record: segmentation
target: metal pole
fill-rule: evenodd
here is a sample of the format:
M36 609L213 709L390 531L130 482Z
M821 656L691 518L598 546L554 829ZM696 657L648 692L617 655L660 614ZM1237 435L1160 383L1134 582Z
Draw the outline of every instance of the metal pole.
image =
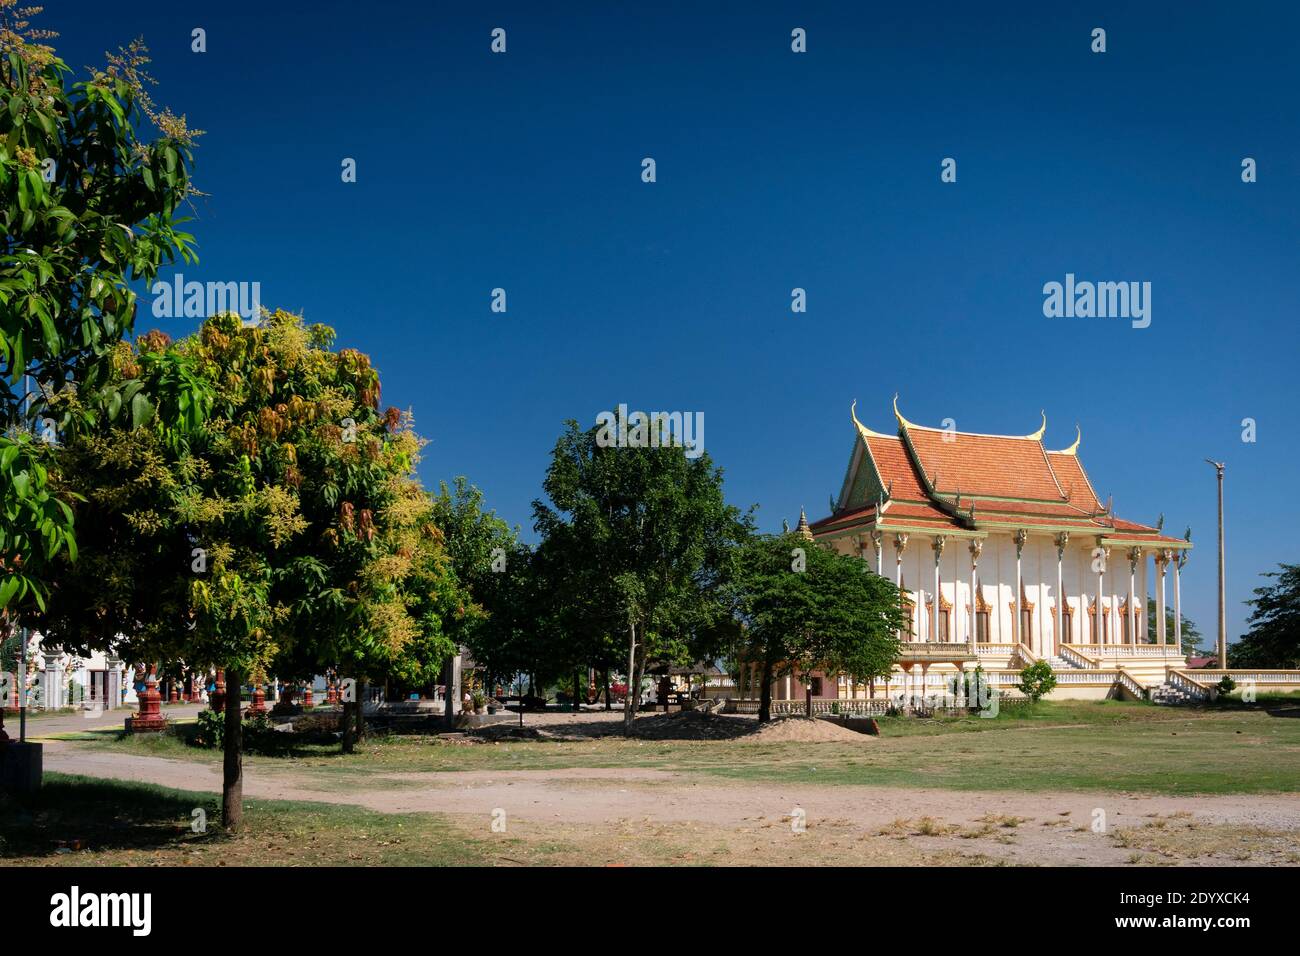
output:
M1217 646L1218 668L1227 668L1226 639L1226 598L1225 575L1224 522L1224 475L1225 463L1206 459L1216 469L1218 500L1218 575L1219 597L1218 637Z
M18 676L19 684L19 691L20 743L26 741L27 706L28 702L27 679L27 659L30 634L26 627L21 627L20 631L21 637L21 672ZM27 430L27 419L30 412L30 377L25 373L23 379L24 385L23 408L21 427Z

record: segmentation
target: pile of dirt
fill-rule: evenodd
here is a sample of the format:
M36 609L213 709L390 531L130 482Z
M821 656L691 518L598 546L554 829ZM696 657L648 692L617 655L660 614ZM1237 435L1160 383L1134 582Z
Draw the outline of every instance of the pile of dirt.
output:
M730 740L745 737L753 733L757 725L755 720L747 717L719 715L694 710L641 717L634 721L631 736L653 740Z
M871 736L834 724L826 720L801 716L789 716L776 719L766 724L759 724L748 739L757 742L851 742L860 743L872 740Z

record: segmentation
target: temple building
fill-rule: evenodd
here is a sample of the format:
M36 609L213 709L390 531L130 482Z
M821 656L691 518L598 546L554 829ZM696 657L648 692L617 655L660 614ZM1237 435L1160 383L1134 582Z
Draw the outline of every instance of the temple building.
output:
M801 518L800 532L840 552L858 556L899 587L909 627L901 636L904 653L888 686L856 686L847 678L828 674L810 678L816 698L842 700L884 698L904 685L932 688L978 666L999 686L1013 687L1023 666L1046 658L1059 680L1053 697L1157 696L1180 693L1182 669L1180 571L1192 546L1189 537L1169 537L1162 529L1119 518L1098 496L1079 456L1081 434L1068 447L1050 451L1043 443L1047 418L1035 433L1017 436L980 434L918 425L903 418L894 399L895 432L886 434L864 426L850 408L855 433L846 475L831 515L810 524ZM777 679L774 698L801 701L804 685L794 676ZM1156 600L1155 633L1148 633L1147 594ZM1166 632L1166 608L1172 605L1174 625Z

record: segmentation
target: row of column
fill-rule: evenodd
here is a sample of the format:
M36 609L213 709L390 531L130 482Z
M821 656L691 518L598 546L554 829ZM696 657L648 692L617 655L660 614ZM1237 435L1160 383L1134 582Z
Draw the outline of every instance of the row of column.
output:
M1128 640L1106 640L1106 630L1102 620L1112 620L1105 608L1105 576L1111 549L1099 543L1092 553L1097 582L1092 629L1093 644L1137 644L1138 622L1135 586L1137 566L1145 554L1141 547L1132 547L1128 552L1130 570L1127 606ZM1157 571L1157 646L1167 645L1165 578L1167 568L1172 565L1174 573L1174 632L1172 645L1181 653L1181 602L1180 571L1187 558L1185 550L1176 554L1169 548L1154 552ZM978 563L983 550L984 538L975 538L968 541L971 558L969 611L965 616L968 626L968 643L973 651L976 642L977 628ZM1022 633L1023 607L1022 556L1029 535L1025 529L1019 529L1013 537L1016 553L1015 609L1012 631L1016 643L1026 642ZM939 643L939 615L942 609L940 563L948 535L933 535L930 541L935 557L933 587L936 606L928 621L929 641ZM1057 551L1056 635L1064 635L1065 603L1064 599L1063 558L1070 536L1069 532L1059 532L1054 539ZM894 535L896 558L896 586L902 591L902 560L909 541L909 534L901 532ZM876 559L876 574L883 576L883 534L874 530L870 536ZM918 622L924 601L917 600ZM1061 643L1071 643L1072 633Z

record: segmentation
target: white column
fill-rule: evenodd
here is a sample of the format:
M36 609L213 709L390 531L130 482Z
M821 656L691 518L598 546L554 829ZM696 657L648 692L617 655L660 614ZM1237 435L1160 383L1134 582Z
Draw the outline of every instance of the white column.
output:
M1023 528L1016 532L1014 540L1016 551L1015 618L1013 624L1012 633L1015 639L1012 643L1017 643L1025 639L1021 632L1022 606L1022 551L1027 538L1027 533Z
M1157 621L1156 619L1158 644L1164 647L1167 643L1165 612L1165 579L1168 551L1160 551L1156 557L1156 562L1158 575L1157 590L1158 594Z
M1175 619L1174 623L1175 637L1174 644L1176 654L1182 654L1181 643L1181 608L1180 585L1180 569L1185 559L1185 552L1181 552L1173 561L1174 577L1174 599Z
M876 560L876 572L878 576L883 576L883 565L882 561L883 551L883 535L879 530L871 532L871 536L875 552Z
M458 652L453 659L451 687L449 689L454 702L454 713L462 713L462 667L463 657ZM633 688L629 687L629 693L639 693L639 688Z
M901 570L903 555L908 542L908 534L895 534L894 542L896 553L896 587L901 593ZM899 635L905 640L911 640L911 634ZM907 627L910 631L910 620Z
M1138 642L1137 638L1136 621L1135 596L1136 595L1135 584L1136 567L1141 553L1137 547L1131 549L1129 554L1130 564L1130 577L1128 597L1128 628L1129 642L1135 646Z
M1100 546L1100 541L1094 555L1094 560L1097 571L1097 583L1094 621L1095 635L1095 641L1099 646L1105 643L1104 602L1104 582L1105 566L1109 550Z
M57 710L64 706L63 681L63 670L60 662L62 656L61 652L57 653L43 652L45 663L45 668L42 674L42 702L44 710Z
M105 709L118 709L121 705L121 661L112 654L107 654L105 660L106 664L104 696L103 705Z
M931 627L932 641L936 643L940 641L939 626L939 620L941 613L941 583L940 566L941 556L946 543L946 536L938 535L933 538L932 547L935 556L933 582L934 580L934 591Z
M1060 532L1056 537L1056 542L1058 554L1056 601L1057 608L1055 632L1056 653L1060 653L1060 645L1069 641L1063 636L1064 608L1063 573L1063 554L1069 539L1069 532Z
M978 602L977 566L983 545L983 539L973 539L968 546L971 556L969 625L968 638L969 649L972 654L977 653L977 624Z

